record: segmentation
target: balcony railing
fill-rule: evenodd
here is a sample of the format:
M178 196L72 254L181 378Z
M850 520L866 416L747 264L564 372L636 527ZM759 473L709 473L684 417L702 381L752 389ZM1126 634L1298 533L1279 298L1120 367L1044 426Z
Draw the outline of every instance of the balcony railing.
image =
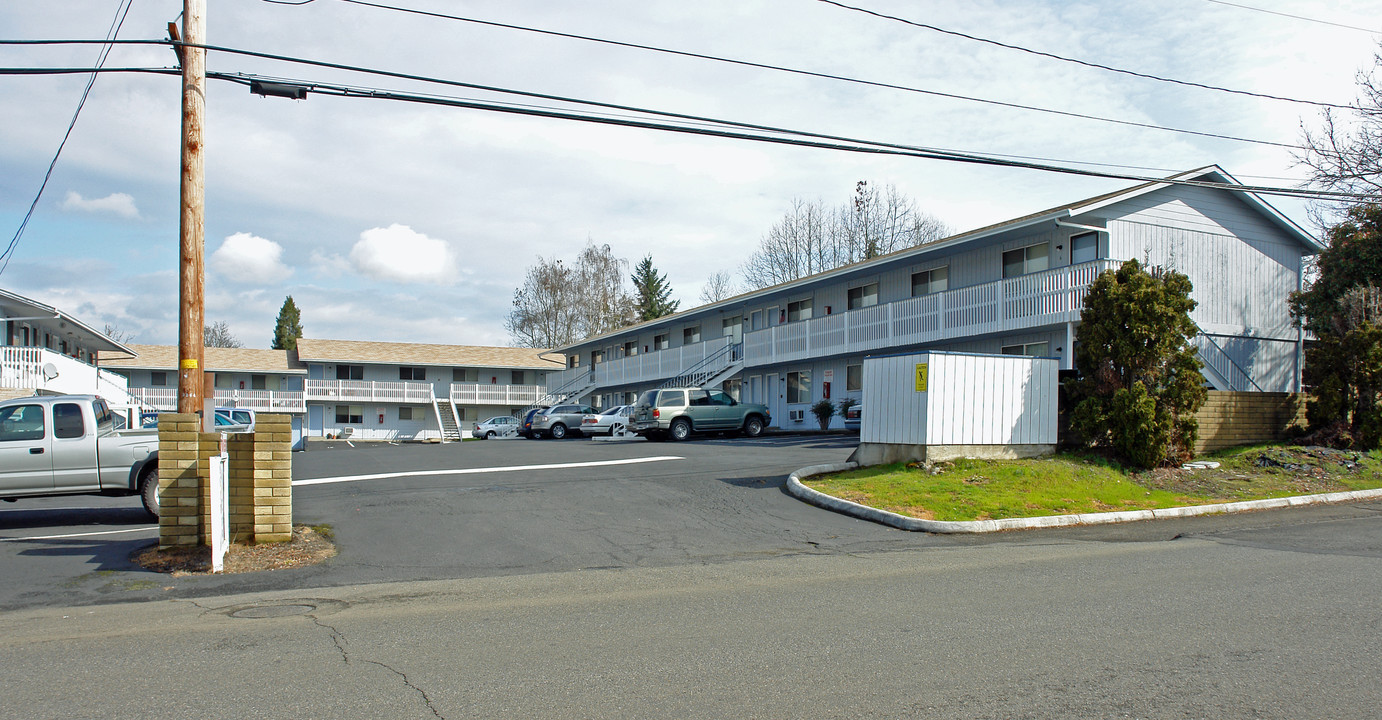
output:
M305 402L304 393L300 391L232 390L215 390L214 402L216 407L236 407L250 409L260 412L289 413L305 413ZM139 403L161 411L175 411L177 407L177 388L159 388L132 388L128 391Z
M54 351L37 347L0 346L0 388L40 390L72 394L99 394L117 404L126 402L127 382L123 376L96 367Z
M1032 274L898 301L747 333L744 342L744 363L749 366L859 352L993 333L1013 331L1078 320L1088 287L1102 271L1120 266L1117 260L1099 260Z
M664 380L678 376L699 364L709 357L721 352L732 343L728 336L716 339L599 363L594 366L593 380L600 387Z
M421 383L397 381L368 381L307 379L305 383L305 401L331 401L343 403L366 402L399 403L430 403L434 401L433 385L429 383Z
M531 385L514 385L451 383L449 391L450 400L454 404L508 406L526 406L536 402L546 391L545 386Z

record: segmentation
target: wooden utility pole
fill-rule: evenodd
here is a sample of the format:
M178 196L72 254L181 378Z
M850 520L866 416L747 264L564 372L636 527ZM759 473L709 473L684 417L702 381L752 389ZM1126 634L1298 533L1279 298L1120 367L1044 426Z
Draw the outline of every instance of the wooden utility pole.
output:
M205 52L202 48L182 47L182 103L180 253L179 374L177 409L179 413L201 413L204 408L204 212L204 171L203 122L205 106ZM182 39L185 43L205 45L205 0L184 0Z

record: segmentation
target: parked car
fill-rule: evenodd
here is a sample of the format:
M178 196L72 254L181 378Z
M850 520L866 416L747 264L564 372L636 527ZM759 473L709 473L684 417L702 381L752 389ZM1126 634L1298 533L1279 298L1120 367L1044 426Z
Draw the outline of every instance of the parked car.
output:
M598 414L591 414L584 417L581 424L581 433L586 436L597 435L612 435L614 422L620 422L627 428L630 422L633 406L629 405L623 405L610 408Z
M500 435L506 435L516 431L519 421L511 416L495 416L476 424L471 433L474 438L485 439L491 439Z
M222 432L236 434L254 432L256 421L255 411L239 408L220 407L215 409L213 418L216 432ZM143 429L158 429L158 412L144 412L141 416Z
M567 404L554 406L533 416L531 430L533 438L549 437L555 439L562 439L572 432L580 433L580 428L585 415L595 413L594 408L586 405Z
M651 440L686 440L693 432L738 431L749 437L757 437L771 421L770 413L764 404L740 403L723 391L690 387L651 390L641 394L634 408L630 430Z
M842 414L845 429L858 432L861 428L862 408L862 403L855 403L844 410Z
M541 406L528 410L524 415L517 433L522 437L530 439L535 437L532 429L533 419L540 413L544 412L547 408L546 406Z

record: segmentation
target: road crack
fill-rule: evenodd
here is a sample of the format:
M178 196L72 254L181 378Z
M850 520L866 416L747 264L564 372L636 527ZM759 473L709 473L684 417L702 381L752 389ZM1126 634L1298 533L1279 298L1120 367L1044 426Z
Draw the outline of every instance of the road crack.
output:
M407 674L385 663L366 659L361 662L377 666L395 674L402 680L404 686L414 691L419 695L430 712L437 718L444 720L444 716L436 708L430 695L422 688L416 685L408 678ZM341 655L342 661L348 665L353 665L354 662L348 648L349 643L343 634L334 626L323 622L314 615L308 615L314 624L328 631L335 646Z

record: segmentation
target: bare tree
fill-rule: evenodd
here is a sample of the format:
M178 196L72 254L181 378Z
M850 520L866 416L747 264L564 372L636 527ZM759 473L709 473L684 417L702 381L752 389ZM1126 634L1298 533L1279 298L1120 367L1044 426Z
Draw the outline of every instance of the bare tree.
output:
M1321 115L1322 128L1312 133L1302 121L1304 152L1296 155L1297 162L1309 169L1311 184L1325 189L1359 194L1368 202L1382 202L1382 73L1382 52L1374 56L1375 66L1372 70L1358 73L1357 79L1360 95L1349 112L1340 116L1328 108Z
M106 323L101 333L113 341L120 344L126 344L134 339L135 333L127 331L111 323Z
M890 184L880 190L861 180L856 186L853 200L829 211L820 200L812 203L797 199L781 221L772 227L740 270L750 288L766 287L940 239L949 231L944 223L934 216L918 209L915 203Z
M513 344L522 347L554 348L631 324L633 317L633 303L624 282L628 268L627 260L614 257L608 245L596 246L590 241L572 266L561 260L538 258L538 264L529 268L523 286L515 290L512 310L505 323Z
M238 348L243 347L243 343L236 338L231 332L228 325L225 321L217 321L204 326L204 346L216 348Z
M704 304L710 304L733 296L739 293L734 284L732 275L727 271L719 271L710 276L703 287L700 294L700 301Z

